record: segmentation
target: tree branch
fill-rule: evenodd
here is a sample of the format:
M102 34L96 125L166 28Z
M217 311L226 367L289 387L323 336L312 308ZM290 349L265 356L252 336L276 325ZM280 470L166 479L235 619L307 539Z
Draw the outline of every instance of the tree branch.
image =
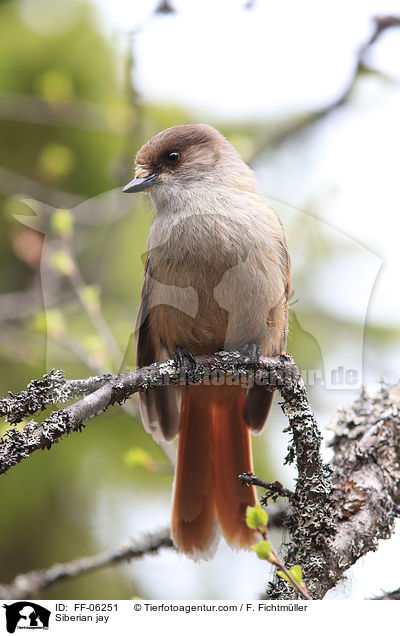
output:
M320 599L342 579L345 572L362 556L377 549L379 539L389 538L393 530L395 518L399 515L400 489L400 437L398 433L400 425L400 385L389 387L383 386L375 396L368 395L363 391L353 405L337 413L334 422L335 437L332 444L334 450L333 479L335 490L327 503L337 531L332 535L327 527L326 532L319 532L317 525L311 533L312 542L301 543L302 529L293 525L292 516L287 523L292 535L286 559L287 567L300 562L314 598ZM281 581L275 580L269 587L267 595L271 599L296 598L296 593L284 587ZM296 500L298 489L292 503L294 509L293 518L295 522L302 508ZM305 508L304 523L312 527L316 523ZM320 549L314 551L313 544L320 544Z
M36 570L26 573L17 575L11 583L6 585L0 585L0 599L14 599L35 598L43 590L61 581L77 577L100 569L104 567L118 564L140 558L148 554L157 554L161 548L174 548L168 528L152 534L145 535L141 541L132 541L129 545L113 551L106 551L95 556L79 558L63 564L56 564L45 570Z
M85 396L63 409L54 412L41 423L30 422L20 431L13 427L5 433L0 444L0 475L40 448L48 448L65 434L82 429L86 422L112 405L123 402L134 393L169 384L186 385L200 383L219 384L223 382L245 386L253 382L265 386L265 390L279 390L283 400L281 406L289 421L287 430L292 435L286 462L297 464L298 477L294 494L277 483L270 484L250 475L240 477L265 488L270 496L283 495L288 497L289 505L283 522L290 535L286 548L285 565L288 569L297 564L302 567L304 581L313 599L321 598L341 579L348 568L370 550L375 550L379 539L390 537L400 501L400 386L382 387L377 396L368 396L364 391L352 406L338 413L335 420L334 457L333 468L323 463L320 454L321 436L309 404L303 380L291 357L285 354L272 358L261 357L257 364L241 352L221 352L208 356L196 356L196 366L181 370L170 360L127 373L99 376L78 380L66 380L60 371L48 374L41 380L33 380L25 391L0 401L0 411L12 422L20 421L25 416L41 410L54 402L64 402L78 396ZM274 599L294 599L297 594L284 580L276 578L269 586L266 597Z
M47 569L34 570L29 572L17 575L9 584L0 584L0 599L9 599L36 598L42 590L50 588L62 581L78 577L82 575L124 562L129 562L133 559L138 559L149 554L156 554L163 548L175 549L170 536L170 529L166 528L157 532L145 534L142 540L130 542L127 546L114 550L106 551L90 557L78 558L66 563L53 565ZM269 509L269 528L281 528L286 515L286 507L276 503Z
M382 384L380 391L375 395L368 395L364 390L351 407L339 411L334 422L335 437L332 443L334 451L334 481L337 488L336 494L338 517L338 532L333 542L329 570L323 580L318 582L322 594L332 587L334 582L341 578L345 570L359 558L369 552L377 549L379 539L385 539L390 537L394 527L395 518L399 516L400 490L400 384L389 387Z
M113 375L109 374L78 380L66 380L61 371L53 371L41 380L33 380L24 392L0 400L0 412L12 423L20 422L25 415L30 415L47 407L52 403L65 402L78 395L85 395L82 399L63 409L53 412L41 424L31 420L21 431L15 428L8 429L3 435L0 445L0 475L39 449L49 448L63 436L75 431L81 431L86 421L99 414L110 406L124 401L137 392L150 390L155 387L169 384L180 385L196 384L200 382L219 383L222 377L230 378L231 382L246 383L250 380L266 385L266 391L277 387L284 395L301 378L296 366L290 356L283 355L278 358L261 358L260 363L256 365L239 352L222 352L209 356L196 356L196 368L179 371L173 359L130 372ZM304 395L307 400L305 389L303 384Z
M381 595L370 600L400 600L400 588L398 588L398 589L391 592L386 592Z
M159 386L170 384L186 385L200 383L220 384L222 380L247 386L250 381L265 386L266 390L279 390L284 401L282 407L289 420L289 426L293 439L289 449L288 462L296 460L299 473L299 478L293 500L293 512L290 518L291 530L306 545L318 551L318 545L313 539L312 529L317 526L321 533L333 534L333 527L330 500L332 490L329 468L323 464L319 454L321 437L309 404L303 380L290 355L282 354L276 358L262 358L256 363L240 352L220 352L210 356L196 356L196 367L180 371L172 360L157 364L128 373L95 377L85 380L65 381L63 386L59 373L51 375L57 378L57 396L64 401L77 394L86 395L81 400L61 410L54 412L40 424L30 421L21 432L12 428L6 432L0 445L0 474L5 472L40 448L49 448L65 434L82 429L86 421L102 412L115 403L121 403L137 391L147 391ZM40 409L54 398L54 388L48 385L49 375L40 397L31 403L25 393L36 392L37 385L20 395L3 400L2 409L7 411L8 418L20 417L25 409L31 414L37 405ZM315 524L303 523L312 518Z

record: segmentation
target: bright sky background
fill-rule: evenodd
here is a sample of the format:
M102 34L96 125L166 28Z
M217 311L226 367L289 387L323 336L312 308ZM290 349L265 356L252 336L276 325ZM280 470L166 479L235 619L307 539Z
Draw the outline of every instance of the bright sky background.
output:
M137 79L140 90L149 98L163 102L169 100L187 105L203 113L207 112L222 118L265 117L271 114L282 114L325 102L333 97L342 86L351 69L355 47L370 31L370 16L399 11L399 0L354 0L350 2L327 0L323 2L311 0L256 1L255 8L249 11L243 10L244 0L171 0L178 13L166 16L150 17L151 10L157 3L153 1L109 0L92 0L103 11L105 27L114 35L136 29ZM400 72L397 62L400 50L397 37L380 52L380 63L390 66L399 76Z

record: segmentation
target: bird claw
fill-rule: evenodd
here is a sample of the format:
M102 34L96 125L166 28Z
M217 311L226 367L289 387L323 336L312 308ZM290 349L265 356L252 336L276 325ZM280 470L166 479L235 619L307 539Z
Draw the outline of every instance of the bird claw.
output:
M188 349L184 348L178 348L172 353L172 358L177 366L178 370L186 370L187 360L192 368L196 367L196 361L194 356Z
M261 354L261 347L254 343L249 343L240 349L241 354L247 358L249 358L250 364L258 364L260 360Z
M173 352L172 357L175 363L180 374L185 373L186 390L189 388L189 383L188 366L192 369L196 367L196 361L194 355L190 351L185 348L178 348Z

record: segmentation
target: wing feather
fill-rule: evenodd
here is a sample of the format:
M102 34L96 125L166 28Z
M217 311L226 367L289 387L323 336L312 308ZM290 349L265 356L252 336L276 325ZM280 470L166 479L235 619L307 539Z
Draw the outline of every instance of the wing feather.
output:
M147 393L140 393L139 398L140 411L144 428L151 433L156 442L173 440L179 432L180 401L180 392L173 386L162 386L151 390ZM152 333L150 316L151 312L151 299L152 281L149 255L147 255L145 267L145 275L141 298L141 303L135 330L135 335L137 355L137 366L140 368L169 357L167 352L162 343L157 341L157 335Z
M266 391L262 385L255 385L248 390L244 408L244 418L251 431L256 434L261 432L264 426L272 406L274 391ZM285 301L284 323L282 326L282 334L280 344L280 349L271 353L275 356L286 349L288 331L289 309L288 305L290 290L290 259L286 244L283 240L280 245L282 258L282 274L284 286Z

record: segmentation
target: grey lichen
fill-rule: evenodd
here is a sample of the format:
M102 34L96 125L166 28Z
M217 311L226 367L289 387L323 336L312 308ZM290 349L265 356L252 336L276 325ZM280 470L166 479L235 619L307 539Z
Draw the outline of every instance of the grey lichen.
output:
M338 410L332 424L335 436L331 444L334 450L333 474L332 479L334 488L330 492L324 488L325 479L318 479L316 484L299 476L298 488L301 492L298 501L293 503L293 510L288 522L291 535L287 553L287 564L301 563L305 581L314 598L323 598L327 591L336 585L351 566L362 556L377 549L379 540L389 538L393 530L400 494L400 415L400 389L398 385L392 386L383 385L375 395L369 395L364 390L352 406ZM290 589L284 590L282 584L274 581L268 591L269 598L292 598L295 594ZM321 503L326 496L327 515L321 510L313 517L312 496L322 485ZM310 442L310 428L301 441L301 446ZM295 447L292 452L297 459L305 449ZM315 455L306 455L311 462L315 461ZM306 416L304 422L309 428L309 420Z
M63 370L53 370L46 374L40 379L32 380L28 385L26 390L18 394L9 393L10 398L0 398L0 417L4 417L6 421L15 424L19 423L27 416L43 410L49 405L67 401L71 393L66 383Z

